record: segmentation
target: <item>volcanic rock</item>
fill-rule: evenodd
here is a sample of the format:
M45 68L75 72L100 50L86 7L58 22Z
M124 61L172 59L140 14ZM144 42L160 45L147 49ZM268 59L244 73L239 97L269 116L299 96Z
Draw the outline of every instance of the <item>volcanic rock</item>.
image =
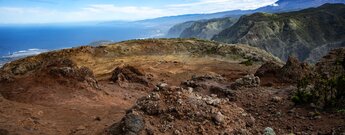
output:
M248 88L252 87L256 87L260 85L260 78L251 74L252 75L247 75L243 77L236 80L231 86L231 88L236 90L237 89L238 89L242 87L246 87Z
M276 135L274 131L271 127L268 127L264 129L264 135Z
M280 74L283 80L290 82L296 82L312 74L313 69L312 68L309 64L305 63L300 63L298 59L294 57L289 57L287 62L286 63L282 68Z
M10 82L14 80L13 75L9 73L7 73L3 72L5 73L0 73L0 82Z
M331 51L328 55L324 56L316 65L316 72L326 78L332 78L343 74L344 76L345 72L345 48L338 48L340 49L335 49Z
M146 78L144 73L137 68L129 65L125 65L127 66L123 66L117 67L115 68L112 74L111 80L118 83L120 85L124 85L128 83L137 83L142 84L146 86L147 86L150 84L147 78Z
M239 108L233 103L225 103L225 100L212 96L203 96L193 92L191 93L179 87L169 87L163 90L155 91L151 94L138 100L135 106L130 110L128 112L120 124L115 124L108 130L113 132L110 134L124 134L128 133L127 131L138 134L147 134L151 133L164 134L170 134L177 133L176 130L180 134L196 134L200 133L207 134L214 134L225 133L230 134L234 132L234 129L246 129L246 125L242 118L241 114L243 110ZM152 95L160 94L159 98ZM230 122L236 119L236 124ZM125 130L111 130L116 128ZM128 122L135 123L129 126ZM134 118L133 112L137 113ZM141 129L147 129L145 130L139 130Z
M94 76L93 71L86 67L82 67L78 68L75 63L71 60L62 58L63 59L59 59L51 61L47 63L45 63L45 67L47 68L40 69L44 71L47 70L51 76L52 75L55 79L56 77L60 78L76 80L80 82L86 81L89 85L93 87L93 88L100 89L96 80Z
M254 75L259 77L268 76L274 76L278 75L281 68L282 67L278 64L273 62L267 62L261 66L256 72Z

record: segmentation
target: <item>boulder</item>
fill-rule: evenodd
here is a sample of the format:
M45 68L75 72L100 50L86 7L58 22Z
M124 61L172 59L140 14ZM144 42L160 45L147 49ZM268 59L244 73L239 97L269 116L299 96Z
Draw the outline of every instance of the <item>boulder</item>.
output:
M141 116L131 113L129 114L127 114L124 120L124 125L123 129L126 135L127 134L136 134L140 132L144 127L144 122L142 118L141 117Z
M261 66L256 72L254 75L259 77L270 76L275 76L279 74L281 67L280 65L274 62L267 62Z
M314 70L309 64L305 63L301 63L297 58L293 57L289 57L285 65L282 68L279 64L272 62L268 62L264 64L256 71L255 76L258 76L263 78L266 77L272 77L276 78L276 81L281 82L295 83L304 78L312 75Z
M270 127L266 127L264 130L264 135L276 135L275 131Z
M222 125L220 124L224 123L225 119L225 117L221 112L217 112L213 118L215 122L217 125Z
M247 75L243 77L238 79L233 83L231 84L231 88L236 90L237 89L238 89L242 87L250 88L251 87L256 87L260 85L260 78L251 74L252 75Z
M272 97L271 101L274 102L279 103L283 101L283 98L278 96L273 96L275 97Z
M283 81L291 82L294 83L306 77L311 75L313 71L313 69L309 64L305 63L301 63L297 58L293 57L289 57L288 60L285 65L281 68L279 76L280 76Z
M163 89L167 87L169 85L166 83L161 83L157 84L157 86L159 89Z
M145 124L143 118L139 115L134 112L129 112L131 113L127 113L125 117L123 118L119 124L116 124L112 125L108 132L109 134L114 135L122 134L125 135L135 135L139 134L139 132L143 130L145 126Z

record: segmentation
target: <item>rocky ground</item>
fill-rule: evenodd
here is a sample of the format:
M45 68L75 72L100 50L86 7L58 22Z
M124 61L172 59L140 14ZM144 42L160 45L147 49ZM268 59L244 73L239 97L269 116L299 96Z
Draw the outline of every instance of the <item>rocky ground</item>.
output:
M18 134L22 135L51 134L153 134L274 134L330 134L341 134L345 132L345 118L343 113L339 112L323 111L312 105L295 105L290 99L292 93L296 90L295 79L290 77L305 72L309 67L291 58L285 66L275 57L258 49L242 45L230 45L198 40L159 39L161 40L144 40L130 41L99 47L85 47L46 53L37 56L19 60L6 65L0 70L0 134Z

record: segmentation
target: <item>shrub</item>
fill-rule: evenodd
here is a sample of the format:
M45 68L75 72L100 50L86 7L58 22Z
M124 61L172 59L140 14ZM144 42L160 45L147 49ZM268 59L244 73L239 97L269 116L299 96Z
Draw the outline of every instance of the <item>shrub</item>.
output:
M310 91L310 89L308 89L309 83L310 85L311 79L308 77L303 78L302 80L298 81L297 86L297 90L293 95L291 99L295 104L301 104L310 103L312 100L313 96Z
M345 75L341 75L341 76L330 78L332 79L319 79L315 84L315 88L312 92L315 102L326 108L344 108L345 106Z
M239 64L243 64L247 66L252 66L253 64L253 60L249 59L247 60L242 62Z
M345 108L345 75L339 75L338 77L334 77L329 79L321 77L317 75L316 75L312 77L306 77L299 81L298 80L297 87L297 91L292 95L291 100L296 104L302 104L311 103L311 102L315 103L319 106L325 108ZM313 86L314 87L309 87L309 86Z
M311 94L308 92L302 91L298 91L298 93L297 91L291 99L295 104L301 104L310 103L312 98L312 94Z

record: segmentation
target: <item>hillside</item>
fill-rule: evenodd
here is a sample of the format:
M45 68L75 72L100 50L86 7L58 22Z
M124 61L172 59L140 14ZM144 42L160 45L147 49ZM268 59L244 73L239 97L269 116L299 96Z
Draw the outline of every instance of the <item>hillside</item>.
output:
M315 107L303 106L297 106L290 99L296 90L295 83L300 78L312 72L307 64L301 63L292 58L282 67L283 63L279 59L260 49L241 44L227 44L203 40L189 39L148 39L146 40L135 40L109 44L95 47L87 46L44 53L14 61L5 65L0 70L0 133L5 135L12 134L69 134L74 135L85 134L108 135L129 134L246 134L250 135L267 133L286 134L292 133L319 134L340 134L345 131L344 118L341 112L323 111ZM334 66L333 62L345 58L341 54L345 53L344 49L335 51L317 66L327 66L323 69L325 73ZM344 72L341 68L335 72Z
M242 43L261 48L286 61L290 54L297 57L301 60L307 60L314 62L323 56L314 56L321 53L315 53L321 46L325 51L320 54L325 54L327 50L343 46L345 41L345 4L326 4L320 7L293 12L275 14L261 13L257 13L250 15L241 17L238 22L231 27L221 32L217 35L213 37L213 40L229 43Z
M213 19L205 21L197 21L193 22L190 26L184 29L181 33L179 37L182 38L195 38L206 39L210 40L213 36L217 34L223 30L232 26L237 20L238 19L230 18L222 18L218 19ZM173 27L171 30L172 30L175 28ZM181 24L185 26L187 25ZM177 27L180 26L179 24Z
M174 25L175 26L171 27L166 35L166 37L170 38L179 37L184 30L190 27L196 22L194 21L189 21L187 22L186 22Z
M240 9L213 13L197 14L188 14L171 16L167 16L149 19L134 21L125 22L123 21L110 21L101 23L98 25L122 26L129 27L148 28L152 28L157 30L161 34L165 34L167 35L164 37L175 38L179 37L179 35L173 34L168 34L170 28L176 25L180 25L187 22L212 19L219 18L229 17L238 18L243 15L246 15L258 12L276 13L292 11L295 11L311 7L316 7L326 3L345 3L345 0L306 0L308 1L302 0L278 0L275 5L270 5L251 10L242 10ZM182 27L189 27L187 25Z
M246 45L232 45L200 40L159 39L155 40L136 40L95 47L87 46L44 53L14 61L3 66L0 70L0 134L12 134L100 134L113 123L121 120L127 109L131 108L137 99L147 94L160 82L165 82L173 85L177 85L195 75L216 74L222 74L233 80L245 74L265 61L275 61L281 63L278 59L263 51ZM256 61L254 66L247 66L238 63L248 60ZM130 64L133 68L125 68ZM120 77L122 81L114 78ZM121 75L116 75L117 71Z
M224 18L229 17L235 18L239 18L243 15L247 15L252 14L257 12L274 13L278 13L296 11L312 7L317 7L322 5L326 3L345 3L345 0L278 0L274 5L270 5L256 9L252 10L235 10L209 14L200 14L194 15L166 17L147 20L139 21L142 22L150 22L154 21L165 24L165 22L170 22L173 21L174 23L170 23L170 27L171 27L167 34L167 37L196 37L197 35L198 34L194 32L199 32L198 30L194 31L190 31L193 36L183 36L181 35L182 31L183 31L188 28L191 29L190 27L192 22L205 23L203 24L208 23L207 21L207 20L211 21L209 23L214 23L214 19L219 18L218 20L225 20L220 18ZM199 24L195 24L196 26L201 25ZM211 33L206 35L211 35L212 33L211 31ZM203 36L198 37L202 39ZM179 30L175 33L173 33L177 30ZM229 26L228 26L224 28L231 27ZM179 21L174 21L172 20L177 20ZM197 21L199 20L204 20L202 21Z

